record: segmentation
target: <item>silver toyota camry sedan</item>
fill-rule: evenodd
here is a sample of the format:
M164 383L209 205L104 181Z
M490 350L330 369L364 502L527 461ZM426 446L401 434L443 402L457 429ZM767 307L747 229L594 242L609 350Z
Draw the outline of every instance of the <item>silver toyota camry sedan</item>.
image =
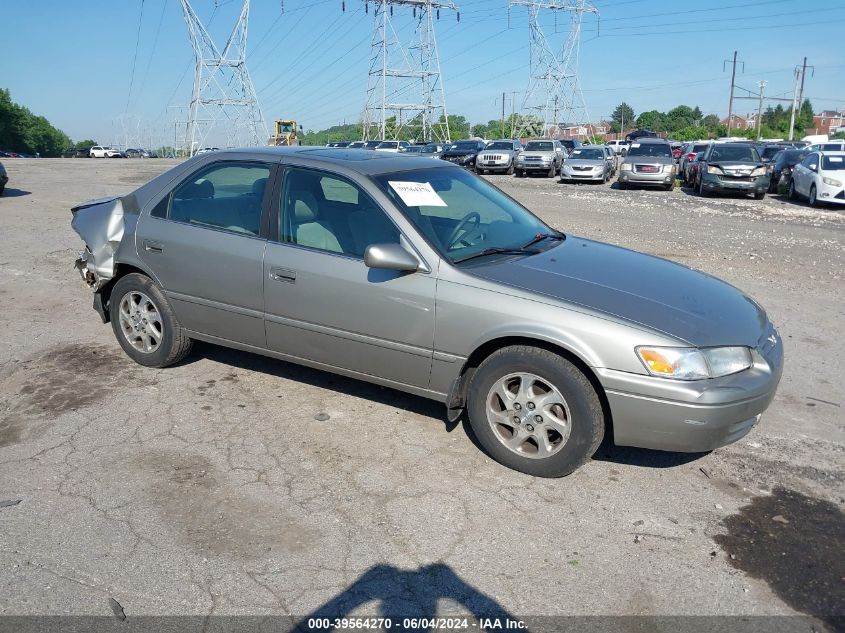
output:
M73 208L72 226L86 245L75 265L94 292L94 307L130 358L143 365L164 368L188 355L193 340L201 340L370 381L444 402L451 421L465 412L481 446L501 464L532 475L554 477L569 474L591 457L606 434L617 444L686 452L707 451L737 440L750 431L773 398L783 368L782 342L761 305L727 283L673 262L559 232L485 180L444 161L366 151L317 148L268 148L214 152L186 161L127 195L90 201Z

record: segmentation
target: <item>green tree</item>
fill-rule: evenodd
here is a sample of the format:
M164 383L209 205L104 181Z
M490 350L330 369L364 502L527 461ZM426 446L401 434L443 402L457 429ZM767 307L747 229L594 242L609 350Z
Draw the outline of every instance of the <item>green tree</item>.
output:
M471 135L476 137L483 138L487 138L488 132L488 126L485 124L476 124L471 127Z
M656 110L641 113L637 118L636 122L638 127L642 129L647 129L655 131L662 131L663 127L664 114Z
M89 139L77 141L73 143L73 147L84 148L99 145L97 141Z
M42 116L35 115L28 109L12 101L9 89L0 89L0 147L18 152L29 153L36 153L46 157L60 156L61 152L71 144L70 138L60 130L51 125L47 119Z
M624 127L629 128L634 124L635 118L635 113L633 109L630 105L623 101L614 110L611 116L611 130L615 132L622 132Z
M720 120L718 116L714 114L709 114L702 118L702 126L706 128L711 131L715 131L720 125Z

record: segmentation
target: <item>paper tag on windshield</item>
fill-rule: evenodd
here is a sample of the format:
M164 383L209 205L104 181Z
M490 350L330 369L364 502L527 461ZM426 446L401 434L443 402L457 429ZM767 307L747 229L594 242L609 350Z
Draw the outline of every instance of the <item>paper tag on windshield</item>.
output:
M640 143L632 143L631 147L633 148L637 148L640 147Z
M428 182L415 182L389 181L390 186L400 197L405 204L410 207L423 206L433 206L444 207L448 206L442 199Z

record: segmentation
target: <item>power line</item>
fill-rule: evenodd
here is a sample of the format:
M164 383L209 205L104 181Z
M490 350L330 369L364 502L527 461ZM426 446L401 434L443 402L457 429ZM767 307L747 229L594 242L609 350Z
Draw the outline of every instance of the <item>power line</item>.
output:
M168 2L168 0L164 0L161 12L155 34L151 51L145 71L138 92L139 95L143 94L144 89L149 72L155 53Z
M134 81L137 57L140 39L140 34L142 25L144 4L144 0L141 0L139 20L136 35L136 41L131 71L129 88L124 114L127 112L129 107Z

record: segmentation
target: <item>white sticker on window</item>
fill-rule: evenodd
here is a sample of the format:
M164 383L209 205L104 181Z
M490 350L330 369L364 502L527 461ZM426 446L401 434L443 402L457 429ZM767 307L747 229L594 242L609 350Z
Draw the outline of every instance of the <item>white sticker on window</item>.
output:
M842 162L843 160L843 158L842 157L834 156L827 156L828 160L832 162Z
M640 147L640 143L632 143L631 147L634 148Z
M428 182L415 182L389 181L390 186L400 197L405 204L410 207L421 206L431 206L446 207L448 206Z

